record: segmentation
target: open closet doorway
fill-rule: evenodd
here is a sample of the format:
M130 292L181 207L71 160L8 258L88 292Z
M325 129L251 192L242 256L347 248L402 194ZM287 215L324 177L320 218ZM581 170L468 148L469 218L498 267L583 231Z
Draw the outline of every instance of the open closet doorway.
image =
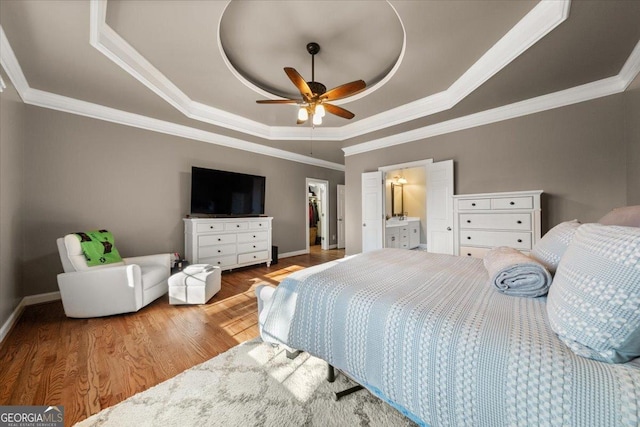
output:
M307 229L306 250L308 254L313 246L326 250L329 248L329 223L329 181L311 178L306 178L306 186L305 191L307 203L305 207L306 229Z

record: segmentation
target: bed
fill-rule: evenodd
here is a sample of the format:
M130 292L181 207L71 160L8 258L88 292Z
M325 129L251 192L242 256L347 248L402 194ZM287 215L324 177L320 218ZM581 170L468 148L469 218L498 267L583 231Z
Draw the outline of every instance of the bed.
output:
M292 274L276 288L259 288L259 321L263 340L310 353L345 373L420 425L521 426L557 425L566 426L636 426L640 421L640 359L634 358L623 363L611 363L595 360L602 355L585 354L576 343L580 336L566 331L561 321L580 323L557 303L550 317L546 297L530 298L509 296L496 291L481 259L398 249L382 249L323 264ZM551 288L558 287L553 301L562 301L560 280L573 281L569 258L583 255L568 242L567 254L555 261L560 264ZM631 249L630 285L640 287L636 270L640 273L640 236L638 232ZM633 295L620 304L633 305L630 312L640 313L640 295ZM592 233L594 228L571 226L578 230ZM600 272L604 266L592 263ZM631 341L637 341L638 335L633 335ZM590 290L584 298L592 298Z

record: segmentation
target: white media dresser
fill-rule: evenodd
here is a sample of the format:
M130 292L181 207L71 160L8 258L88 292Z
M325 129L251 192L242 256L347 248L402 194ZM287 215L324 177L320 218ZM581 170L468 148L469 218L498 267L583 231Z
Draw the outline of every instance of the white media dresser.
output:
M225 270L251 265L263 263L270 267L272 259L272 217L248 217L246 218L185 218L185 255L190 264L211 264Z

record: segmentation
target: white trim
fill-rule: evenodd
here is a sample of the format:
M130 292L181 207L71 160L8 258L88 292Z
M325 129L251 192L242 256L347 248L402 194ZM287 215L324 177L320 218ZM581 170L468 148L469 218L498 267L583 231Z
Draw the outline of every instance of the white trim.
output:
M254 147L262 154L326 168L344 171L343 165L296 154L196 129L61 96L30 88L3 30L0 25L0 63L22 99L26 103L126 125L254 152ZM640 71L640 41L639 41L618 75L576 87L530 99L390 136L343 148L345 156L353 155L470 128L586 101L622 92L628 87ZM270 127L268 139L283 140L303 140L312 138L308 128L285 127ZM320 140L344 140L349 138L348 127L332 128L320 127L313 130L313 138ZM91 0L92 10L91 22L99 20L100 8L106 8L106 0ZM563 16L568 9L569 2L558 2L563 5ZM91 38L97 37L95 25L91 25ZM544 0L544 3L556 3Z
M490 78L496 74L533 45L567 19L571 0L555 1L543 0L537 5L445 91L429 96L361 120L343 127L343 131L350 138L444 111L453 107Z
M23 297L11 314L0 328L0 345L4 340L18 321L26 306L55 301L60 299L60 292L51 292L47 293L34 295Z
M640 71L640 40L623 67L624 75L622 72L618 75L572 88L518 102L431 125L405 132L343 148L345 156L353 155L415 141L506 120L583 102L623 92L633 80Z
M0 93L3 92L6 87L6 85L1 75L0 76Z
M22 94L28 90L29 86L15 55L10 45L2 26L0 24L0 63L19 95L22 97Z
M23 298L24 305L27 306L56 301L61 299L60 291L51 292L27 296Z
M567 18L571 0L542 0L457 80L447 90L392 109L341 127L323 127L322 135L316 135L325 140L344 140L406 122L421 117L449 109L555 28ZM106 23L106 0L90 0L90 44L187 117L266 139L306 140L311 138L308 131L303 128L269 126L192 100L112 29ZM402 60L405 52L403 43L402 54L390 74L394 73ZM384 79L371 89L375 90L388 80ZM349 102L371 92L350 97ZM395 8L393 9L402 25L401 19Z
M310 252L307 250L297 250L299 251L286 252L288 253L279 254L279 259L291 257L308 254Z
M1 344L17 322L19 320L20 316L24 310L25 305L24 304L24 298L18 304L6 321L4 323L0 329L0 344Z

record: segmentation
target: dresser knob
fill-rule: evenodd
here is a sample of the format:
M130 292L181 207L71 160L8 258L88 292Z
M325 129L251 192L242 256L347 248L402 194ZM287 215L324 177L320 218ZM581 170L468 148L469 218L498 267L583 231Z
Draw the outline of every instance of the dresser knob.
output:
M472 256L472 254L471 253L467 253L467 256Z
M467 236L467 239L470 240L471 240L471 236Z
M218 253L221 253L221 250L217 250Z
M476 203L471 203L471 206L476 206Z
M210 225L210 229L213 229L215 227L211 226Z
M510 205L515 205L515 203L516 202L512 201L511 200Z
M256 235L253 235L253 238L256 238Z
M256 248L256 245L253 245L253 248Z
M240 226L240 224L235 225L237 226L238 229Z
M517 221L518 224L522 224L522 221L520 220Z
M467 220L466 222L470 224L471 222L471 220Z
M221 241L221 238L216 239L219 241Z
M519 244L520 243L522 242L522 239L519 239L517 240Z

